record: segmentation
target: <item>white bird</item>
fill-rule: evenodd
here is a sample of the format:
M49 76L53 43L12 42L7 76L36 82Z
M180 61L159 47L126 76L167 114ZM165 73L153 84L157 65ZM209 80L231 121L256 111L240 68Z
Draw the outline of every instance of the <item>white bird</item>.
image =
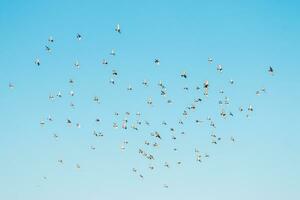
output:
M116 54L113 48L110 53L111 56L115 56Z
M217 67L217 71L219 71L221 73L223 70L222 65L218 64Z
M115 30L116 32L121 33L120 24L117 24Z
M38 66L40 66L41 63L39 59L38 58L35 60L35 64Z
M249 105L248 110L248 111L252 112L253 110L253 109L252 105Z

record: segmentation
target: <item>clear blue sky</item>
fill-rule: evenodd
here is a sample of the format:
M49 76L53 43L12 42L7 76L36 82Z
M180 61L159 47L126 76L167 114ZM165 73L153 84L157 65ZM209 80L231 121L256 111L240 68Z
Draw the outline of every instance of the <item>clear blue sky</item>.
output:
M299 15L300 3L296 1L150 1L32 1L20 1L0 0L0 199L12 200L69 199L77 200L116 199L150 199L263 200L300 199L300 165L299 84L300 26ZM115 111L120 111L122 120L125 111L142 112L142 117L152 123L150 128L143 126L139 132L115 130L111 128ZM161 149L155 153L162 157L154 162L156 168L152 173L148 168L148 162L137 153L138 146L147 149L143 144L145 138L153 142L148 133L155 130L161 131L164 138ZM199 93L205 100L182 128L177 123L184 108L198 95L194 88L207 79L211 84L212 94L206 99ZM217 92L220 87L224 89L231 101L230 109L236 116L226 120L220 119ZM199 127L192 123L195 119L206 120L207 115L211 115L217 123L217 133L224 139L217 145L210 144L207 122ZM166 99L160 96L157 84L160 79L167 85L169 97L174 101L174 105L165 105ZM176 129L179 140L174 143L169 137L169 131L158 123L165 120ZM212 156L201 163L196 163L194 156L195 147ZM240 105L246 107L253 103L254 111L249 119L237 111ZM112 68L120 73L115 87L108 83ZM63 98L54 103L48 102L48 94L63 92ZM81 128L67 127L64 121L68 118L80 122ZM40 120L45 119L51 114L55 120L42 128L39 124ZM131 172L133 166L144 174L143 182ZM92 135L94 129L104 132L105 136L99 140ZM119 146L126 138L129 143L125 152L121 152ZM255 96L255 91L264 86L268 92L260 96ZM188 80L182 80L179 75L184 69L189 74ZM146 105L146 100L151 95L154 102L153 109ZM221 75L216 72L216 64L223 64L224 71ZM96 95L101 97L101 104L95 105L91 99ZM275 76L270 76L266 71L271 64L275 70ZM77 71L72 66L77 59L81 62L81 69ZM143 88L141 82L147 78L151 84L148 89ZM113 31L117 23L121 24L122 35ZM152 62L157 56L162 63L157 68ZM50 55L45 51L44 45L50 45L53 51ZM38 56L42 64L39 69L33 62ZM100 64L103 58L109 59L109 67ZM125 89L130 83L134 89L130 95ZM113 47L116 51L115 59L110 57L109 53ZM168 161L172 167L166 170L163 166L164 161ZM78 32L84 37L79 43L75 38ZM234 145L228 140L232 134L237 140ZM207 57L214 57L214 64L208 65ZM103 120L100 126L95 124L96 116ZM49 44L47 40L51 34L56 42ZM68 83L70 77L76 81L72 88ZM9 82L15 83L15 90L8 89ZM68 107L72 100L76 106L75 111ZM183 164L180 168L173 163L180 159ZM70 89L75 91L75 97L67 96ZM236 82L232 87L227 82L232 78ZM193 89L188 92L183 91L184 85ZM58 159L64 159L64 166L59 166ZM181 130L188 132L184 137L178 134ZM57 141L52 137L54 132L60 136ZM175 146L180 150L176 154L171 150ZM76 162L81 165L81 170L75 169ZM96 151L91 151L90 145L96 146ZM169 190L162 187L165 183L169 185Z

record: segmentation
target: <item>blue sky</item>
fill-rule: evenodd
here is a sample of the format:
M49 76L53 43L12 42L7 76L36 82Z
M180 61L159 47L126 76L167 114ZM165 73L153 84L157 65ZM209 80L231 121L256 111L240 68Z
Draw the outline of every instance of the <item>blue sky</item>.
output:
M0 0L0 120L1 124L0 133L0 199L18 200L59 199L171 199L247 199L300 199L299 116L299 82L300 28L299 13L300 3L293 1L121 1L16 1ZM141 119L150 121L151 127L142 126L138 134L132 130L124 131L111 129L115 111L121 112L118 121L122 120L126 111L143 113ZM153 172L148 169L149 163L136 152L139 147L147 148L143 144L145 138L153 142L148 133L160 130L164 138L158 151L150 150L160 157L154 162L155 168ZM233 118L221 120L218 89L223 89L230 100L229 110L235 113ZM178 124L182 111L198 96L204 99L182 127ZM213 117L218 127L216 133L223 138L219 145L210 144L209 129L206 120L207 115ZM202 86L205 79L211 82L210 96L206 98L194 89L198 85ZM178 139L175 143L169 138L170 132L159 124L165 119L176 131ZM246 108L251 103L255 108L249 119L237 112L240 104ZM210 158L198 163L193 159L196 146L202 152L210 154ZM162 79L168 89L168 97L164 98L160 96L157 82ZM81 123L82 128L67 127L64 121L68 118ZM115 87L109 84L112 68L119 72ZM50 103L47 95L63 92L63 98ZM42 127L38 123L49 115L53 116L54 121ZM131 170L134 166L146 177L141 181ZM94 129L105 133L102 139L93 137L92 133ZM130 141L125 151L121 152L119 146L125 139ZM267 93L256 97L255 91L266 86ZM266 71L271 64L275 70L275 76L270 76ZM225 72L218 74L216 70L216 64L222 64ZM181 71L188 71L188 80L182 80L180 76ZM121 24L122 34L117 34L114 29L117 23ZM92 102L93 96L99 96L101 100L99 106ZM192 123L197 118L206 122L199 126ZM81 65L80 70L75 70L73 65L77 59ZM144 88L141 83L145 79L149 79L149 88ZM146 101L151 95L154 107L147 106ZM52 49L51 55L45 51L44 45L49 45ZM152 61L160 57L161 63L158 68ZM109 53L113 47L116 51L116 56L112 59ZM110 61L108 67L100 64L104 58ZM37 67L34 62L37 57L41 60L41 67ZM80 42L75 39L78 32L84 37ZM50 45L47 40L50 35L54 37L54 43ZM170 170L163 167L164 161L170 162ZM7 87L10 81L16 86L12 91ZM76 81L73 87L68 84L70 77ZM126 89L130 83L134 89L130 94ZM233 134L237 141L233 145L229 139ZM166 105L167 98L174 100L173 105ZM210 66L207 61L208 56L215 60ZM69 90L75 90L74 98L68 95ZM98 126L94 121L98 117L103 120ZM72 100L76 107L73 111L69 106ZM58 164L58 159L64 159L63 167ZM58 140L53 139L53 133L60 135ZM175 166L178 160L183 162L183 166ZM233 86L228 83L231 78L236 82ZM180 150L175 153L171 151L175 146ZM79 171L75 166L78 162L82 166ZM90 145L96 146L96 151L91 151ZM169 189L162 188L163 184L169 184ZM186 86L190 88L189 92L182 90ZM180 131L188 132L183 136L179 135ZM136 119L134 115L129 120Z

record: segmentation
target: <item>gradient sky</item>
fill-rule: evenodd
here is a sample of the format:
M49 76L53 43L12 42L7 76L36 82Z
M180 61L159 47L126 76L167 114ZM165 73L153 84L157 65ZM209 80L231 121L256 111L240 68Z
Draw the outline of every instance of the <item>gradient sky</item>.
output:
M80 200L117 199L150 199L263 200L300 199L300 167L299 82L300 28L299 13L300 5L299 1L163 1L101 1L34 1L0 0L0 195L0 199L13 200L67 199ZM143 142L153 130L160 130L163 136L162 147L156 154L161 154L161 159L155 162L156 169L150 173L147 161L137 154L137 148L143 146ZM151 128L143 127L140 132L115 130L111 128L115 111L121 112L120 121L126 111L142 113L142 118L151 121ZM216 131L223 139L219 145L210 145L209 128L206 124L197 126L191 122L196 119L205 120L208 115L214 118L218 126ZM230 110L235 113L233 119L220 119L217 90L224 89L231 101ZM197 95L205 99L183 128L177 124L183 110ZM184 136L180 136L176 144L168 139L169 131L159 124L164 119L179 132L183 130L188 133ZM212 94L206 99L193 89L207 79L210 81ZM174 105L166 105L166 99L160 96L157 84L159 80L164 80ZM195 147L212 156L201 163L196 163L194 156ZM249 119L237 112L240 104L246 108L251 103L255 108ZM116 87L108 84L112 68L119 72ZM81 128L67 127L64 121L68 118L80 122ZM54 102L49 102L48 95L63 92L63 98ZM141 170L146 178L142 181L130 171L134 167ZM49 115L53 115L54 121L42 127L38 123ZM105 136L99 140L92 135L93 129L105 132ZM127 149L121 153L119 146L126 138L129 142ZM255 91L266 86L267 94L255 96ZM94 95L100 96L102 104L96 105L91 101ZM155 104L152 109L147 106L146 100L151 95ZM189 74L188 80L182 80L179 75L184 69ZM216 72L216 64L223 64L224 71L221 75ZM143 88L141 82L147 78L151 84L148 89ZM75 70L73 66L76 59L81 62L81 70ZM114 28L117 23L121 24L122 34L115 33ZM266 72L271 64L275 70L275 75L271 76ZM43 64L38 68L33 62L38 56ZM108 54L113 47L117 54L113 60ZM159 68L152 63L157 56L161 61ZM109 59L109 66L100 65L103 58ZM125 89L130 83L134 89L130 95ZM48 54L45 50L44 45L51 45L52 53ZM164 161L170 161L170 170L163 168ZM237 140L234 145L228 140L232 134ZM214 57L214 64L208 65L207 57ZM76 33L81 33L84 38L80 41L76 40ZM47 40L51 34L56 42L49 44ZM72 88L68 83L70 77L76 81ZM15 90L8 89L9 82L15 83ZM102 119L101 126L95 123L96 116ZM183 164L180 168L173 163L180 159ZM70 97L67 93L71 90L75 90L75 97ZM76 106L75 110L70 109L69 104L72 100ZM232 87L227 83L231 78L236 82ZM56 133L61 137L56 142L52 133ZM64 159L63 167L58 164L57 159ZM182 91L185 86L192 88L190 92ZM179 150L176 154L171 151L175 145ZM80 163L82 169L76 170L75 163ZM90 145L96 146L95 152L89 149ZM169 189L162 188L163 184L169 184Z

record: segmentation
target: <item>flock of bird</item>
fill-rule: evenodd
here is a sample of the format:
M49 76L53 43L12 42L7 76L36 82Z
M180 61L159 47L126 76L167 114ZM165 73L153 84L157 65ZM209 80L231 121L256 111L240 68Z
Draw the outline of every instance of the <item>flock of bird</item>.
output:
M140 131L144 125L156 130L145 135L145 140L136 150L137 155L139 155L147 161L151 163L148 168L151 170L156 170L154 163L159 161L158 156L153 153L154 149L159 149L161 145L161 141L167 139L165 134L158 130L158 127L151 127L152 124L147 120L142 118L142 113L140 112L135 113L127 112L123 114L115 111L111 113L118 119L112 123L112 129L117 129L126 130L131 129L136 131ZM173 117L181 119L177 122L182 126L188 120L187 116L193 111L196 110L200 103L212 92L210 88L211 83L207 80L205 80L202 86L198 86L195 88L198 93L193 102L189 103L189 106L183 108L181 116ZM216 123L212 117L209 116L204 120L195 119L194 123L199 124L207 122L211 130L209 133L209 141L212 145L216 145L223 139L216 134ZM216 103L222 106L218 116L222 118L230 117L234 117L234 112L227 112L225 108L230 102L224 91L221 88L217 93L223 95L223 99L221 99ZM169 126L167 118L161 122L161 126L168 128L171 134L171 140L178 140L177 132L173 126ZM194 149L195 162L202 162L202 160L210 157L210 155L206 153L205 154L197 148ZM236 108L236 112L245 112L246 118L255 110L251 104L246 107L240 106ZM164 97L168 94L167 86L161 81L159 81L158 86L160 95ZM134 166L132 166L131 172L141 179L145 178L141 170L138 169ZM49 44L45 45L45 51L50 52L52 51L52 44L56 42L51 35L48 39ZM55 102L56 99L64 98L63 93L59 92L56 94L50 94L48 98L51 101ZM109 81L110 84L115 85L115 80L119 75L117 70L112 70L111 77ZM66 119L65 123L67 127L73 125L79 129L82 125L78 122L74 123L72 119ZM105 134L101 131L95 130L91 130L92 135L97 138L102 138ZM49 122L53 122L53 117L49 115L49 117L40 121L40 125L43 127ZM130 141L124 140L120 146L120 150L124 152ZM151 97L147 97L145 100L145 106L153 106L153 101ZM100 104L101 103L99 95L91 98L92 103ZM41 67L44 63L37 57L34 63L37 67ZM183 79L188 79L189 77L187 72L183 71L178 76ZM224 69L222 65L218 64L216 67L216 73L222 73ZM143 87L149 87L150 81L146 79L140 82ZM167 161L160 164L161 167L170 168L171 164ZM254 94L260 95L266 92L266 88L261 88ZM122 33L119 23L115 28L116 35ZM154 65L160 66L160 58L156 58L152 61ZM267 71L270 75L274 75L274 71L273 67L268 67ZM79 41L83 40L83 36L78 33L74 39ZM212 67L215 59L209 57L207 61ZM74 64L75 69L80 69L80 64L78 60ZM228 136L228 140L233 143L237 140L232 136ZM112 57L117 56L115 51L113 48L109 54ZM101 63L104 65L109 65L109 61L107 59L103 59ZM64 160L58 157L57 161L60 165L64 165ZM71 85L75 84L75 80L69 77L68 81ZM173 99L167 99L166 104L173 104ZM132 92L133 88L130 84L126 89ZM75 93L72 89L68 94L74 97ZM102 118L93 119L98 123L102 122ZM13 83L9 83L9 88L13 89L15 87ZM174 165L182 165L182 161L178 160ZM129 119L131 115L136 115L136 119L130 120ZM77 169L81 168L80 163L74 164ZM59 138L59 134L52 134L55 139ZM236 83L231 79L228 84L232 85ZM168 188L169 184L163 184L163 188ZM185 86L183 89L187 91L191 88ZM95 150L95 146L92 145L88 148ZM126 116L122 119L117 118L120 115ZM185 131L181 131L179 135L185 135ZM179 149L175 147L171 150L175 152ZM71 108L75 107L74 103L70 103ZM203 94L200 97L199 94Z

